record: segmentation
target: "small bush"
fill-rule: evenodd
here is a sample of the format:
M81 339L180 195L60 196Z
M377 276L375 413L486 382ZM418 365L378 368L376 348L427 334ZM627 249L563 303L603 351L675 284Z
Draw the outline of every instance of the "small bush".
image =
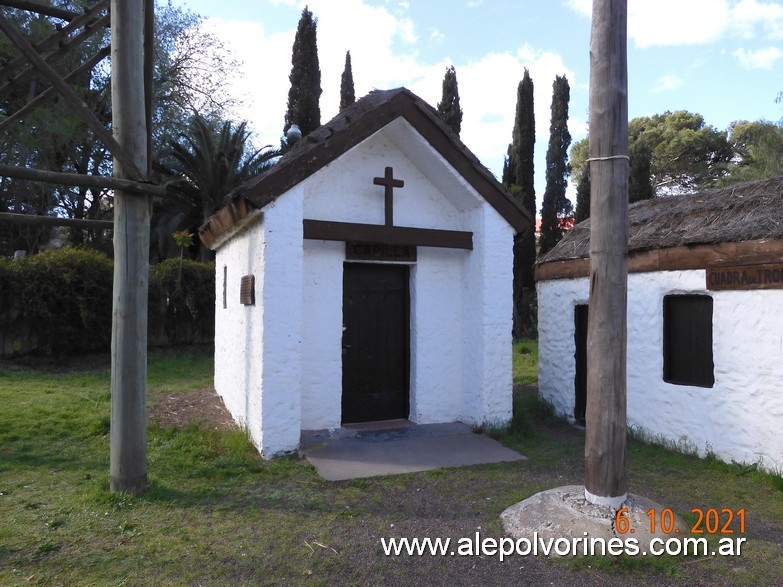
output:
M214 334L215 279L215 263L203 263L190 260L170 259L152 267L150 273L149 319L151 344L173 344L211 342Z
M91 351L107 348L111 340L112 285L113 279L112 261L103 254L91 250L71 249L48 250L37 255L4 262L4 274L0 279L11 279L2 289L10 296L7 308L16 308L16 312L10 311L12 321L16 318L29 328L31 347L49 353L58 353Z
M60 355L109 350L111 343L113 291L113 261L104 254L92 250L68 248L48 251L32 256L12 260L0 259L0 355L21 354L34 351ZM211 342L214 331L214 263L203 263L187 260L172 259L151 267L149 279L148 342L152 345L161 345Z

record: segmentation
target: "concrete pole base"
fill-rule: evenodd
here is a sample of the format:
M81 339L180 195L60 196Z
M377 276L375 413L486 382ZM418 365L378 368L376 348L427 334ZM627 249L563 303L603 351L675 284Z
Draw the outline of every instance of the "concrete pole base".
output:
M587 501L584 486L573 485L555 488L538 493L504 510L500 515L505 532L514 539L536 542L538 554L562 556L620 554L619 550L629 555L648 554L652 553L650 541L656 537L665 541L672 538L681 539L689 535L689 528L682 519L667 508L651 500L630 493L619 508L594 504ZM607 544L612 539L617 548L607 550L600 545ZM572 546L565 553L567 542Z

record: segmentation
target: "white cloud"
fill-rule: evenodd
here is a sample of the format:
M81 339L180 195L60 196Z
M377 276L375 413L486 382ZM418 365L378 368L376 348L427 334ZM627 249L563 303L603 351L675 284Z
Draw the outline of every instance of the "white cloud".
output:
M590 17L592 10L592 0L567 0L566 4L572 8L576 12L584 16Z
M753 0L628 0L628 35L636 47L702 45L732 35L750 39L759 36L760 30L768 40L783 40L783 7L780 3ZM577 13L587 17L591 16L592 0L567 0L567 5Z
M628 23L628 34L637 47L691 45L704 44L718 39L727 28L729 21L729 8L727 0L657 0L653 2L647 1L631 0L629 4Z
M783 6L777 3L760 2L756 0L742 0L732 8L732 21L734 29L740 36L750 39L754 37L756 26L760 25L770 40L778 40L783 39Z
M656 82L653 92L657 93L679 89L683 84L683 80L678 74L668 74L659 78Z
M628 0L628 36L638 48L665 45L692 45L706 43L719 37L726 28L728 20L728 0ZM567 5L580 15L590 17L592 12L592 0L567 0Z
M445 34L438 29L433 29L429 36L429 40L434 43L439 44L443 43L445 39Z
M373 89L387 89L404 85L435 107L441 97L442 81L447 68L453 64L457 72L461 103L464 113L461 138L485 165L499 176L511 136L514 121L517 87L526 66L529 70L535 87L534 103L536 120L537 152L545 152L549 132L552 85L555 75L567 75L572 93L583 90L586 80L579 80L558 54L522 46L513 51L488 54L468 63L455 62L448 55L435 62L425 62L417 50L415 28L406 14L394 15L383 6L368 6L360 0L345 0L339 4L325 0L310 0L309 7L318 19L318 45L323 91L320 102L322 123L327 121L338 112L340 80L346 51L351 50L352 68L357 99ZM271 35L260 23L212 19L205 21L244 63L232 80L237 91L246 97L246 105L236 116L248 120L256 135L256 145L272 144L277 146L281 137L289 87L290 57L298 17L293 19L289 30ZM586 133L586 113L572 112L569 126L575 140ZM352 19L345 19L345 13L352 14Z
M783 56L783 51L776 47L767 47L767 48L755 50L747 50L743 48L734 51L733 55L745 69L764 69L768 70L772 69L776 61Z
M527 46L522 46L513 53L509 52L489 54L476 61L463 65L455 64L459 86L461 106L464 112L461 138L480 160L498 175L502 170L503 158L511 141L517 98L517 88L527 66L534 85L534 111L536 123L537 150L546 149L549 133L552 87L556 75L566 75L573 93L575 81L575 73L566 67L561 57L555 53L538 51ZM436 87L422 91L419 95L434 105L440 98L440 84L443 72L433 80ZM580 123L573 116L569 123L579 133Z
M322 93L320 103L323 123L335 115L339 104L339 89L346 51L351 51L352 68L357 98L376 88L385 89L398 86L426 74L417 59L415 27L410 19L393 15L382 6L375 7L364 4L361 0L343 0L339 4L325 0L311 0L308 7L318 19L318 46ZM205 26L219 36L243 64L240 71L232 73L235 92L245 97L245 107L236 113L240 118L249 120L258 144L279 144L289 88L290 58L298 17L294 17L288 31L269 34L260 22L231 21L214 18L205 19ZM287 0L274 0L290 4L295 3Z

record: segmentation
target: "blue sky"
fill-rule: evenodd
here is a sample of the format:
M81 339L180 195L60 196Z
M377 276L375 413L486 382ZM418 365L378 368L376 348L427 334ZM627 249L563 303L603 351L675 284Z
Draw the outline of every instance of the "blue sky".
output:
M233 115L249 122L259 145L279 143L288 92L291 48L301 11L306 3L318 19L318 44L323 93L321 100L322 123L337 113L340 80L346 51L350 50L357 98L376 88L407 87L434 106L440 100L442 80L448 65L456 68L463 113L462 140L496 176L500 176L512 130L517 86L527 66L535 86L536 135L536 191L539 204L544 190L544 161L548 139L552 85L555 75L567 75L571 88L569 128L575 141L587 135L591 0L311 0L172 0L206 18L204 26L225 41L241 64L240 72L229 73L234 91L244 102ZM682 109L703 114L706 122L723 131L734 120L781 120L783 107L774 100L783 87L783 1L755 0L629 0L629 117Z

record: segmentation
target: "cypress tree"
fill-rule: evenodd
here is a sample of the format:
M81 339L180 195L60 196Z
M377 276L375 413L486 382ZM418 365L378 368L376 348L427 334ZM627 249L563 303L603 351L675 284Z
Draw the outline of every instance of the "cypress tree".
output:
M459 137L463 113L460 106L458 87L455 68L451 65L447 70L442 85L442 98L437 107L438 114L450 129Z
M566 76L556 76L553 86L553 96L551 110L550 138L546 158L546 185L541 212L542 223L538 254L542 255L550 250L561 240L565 230L563 226L564 220L571 215L573 208L572 204L566 196L567 178L567 165L568 149L571 139L567 124L570 89Z
M579 181L577 185L576 196L575 222L578 223L586 219L590 216L590 192L591 188L590 175L590 168L589 163L587 163L579 178Z
M298 25L293 46L291 63L292 67L289 79L291 85L288 96L288 101L283 132L284 136L292 124L297 124L304 137L320 126L320 113L319 100L322 92L321 85L321 75L318 58L316 33L317 27L317 21L307 6L303 10Z
M354 81L353 81L350 51L347 51L346 53L344 70L341 77L340 100L339 110L341 111L356 102L355 101Z
M518 86L515 122L504 170L503 182L513 195L529 212L535 216L534 159L535 127L533 96L533 82L526 67L523 78ZM514 246L514 336L533 335L536 311L533 297L534 287L535 239L535 229L531 229L515 237Z

